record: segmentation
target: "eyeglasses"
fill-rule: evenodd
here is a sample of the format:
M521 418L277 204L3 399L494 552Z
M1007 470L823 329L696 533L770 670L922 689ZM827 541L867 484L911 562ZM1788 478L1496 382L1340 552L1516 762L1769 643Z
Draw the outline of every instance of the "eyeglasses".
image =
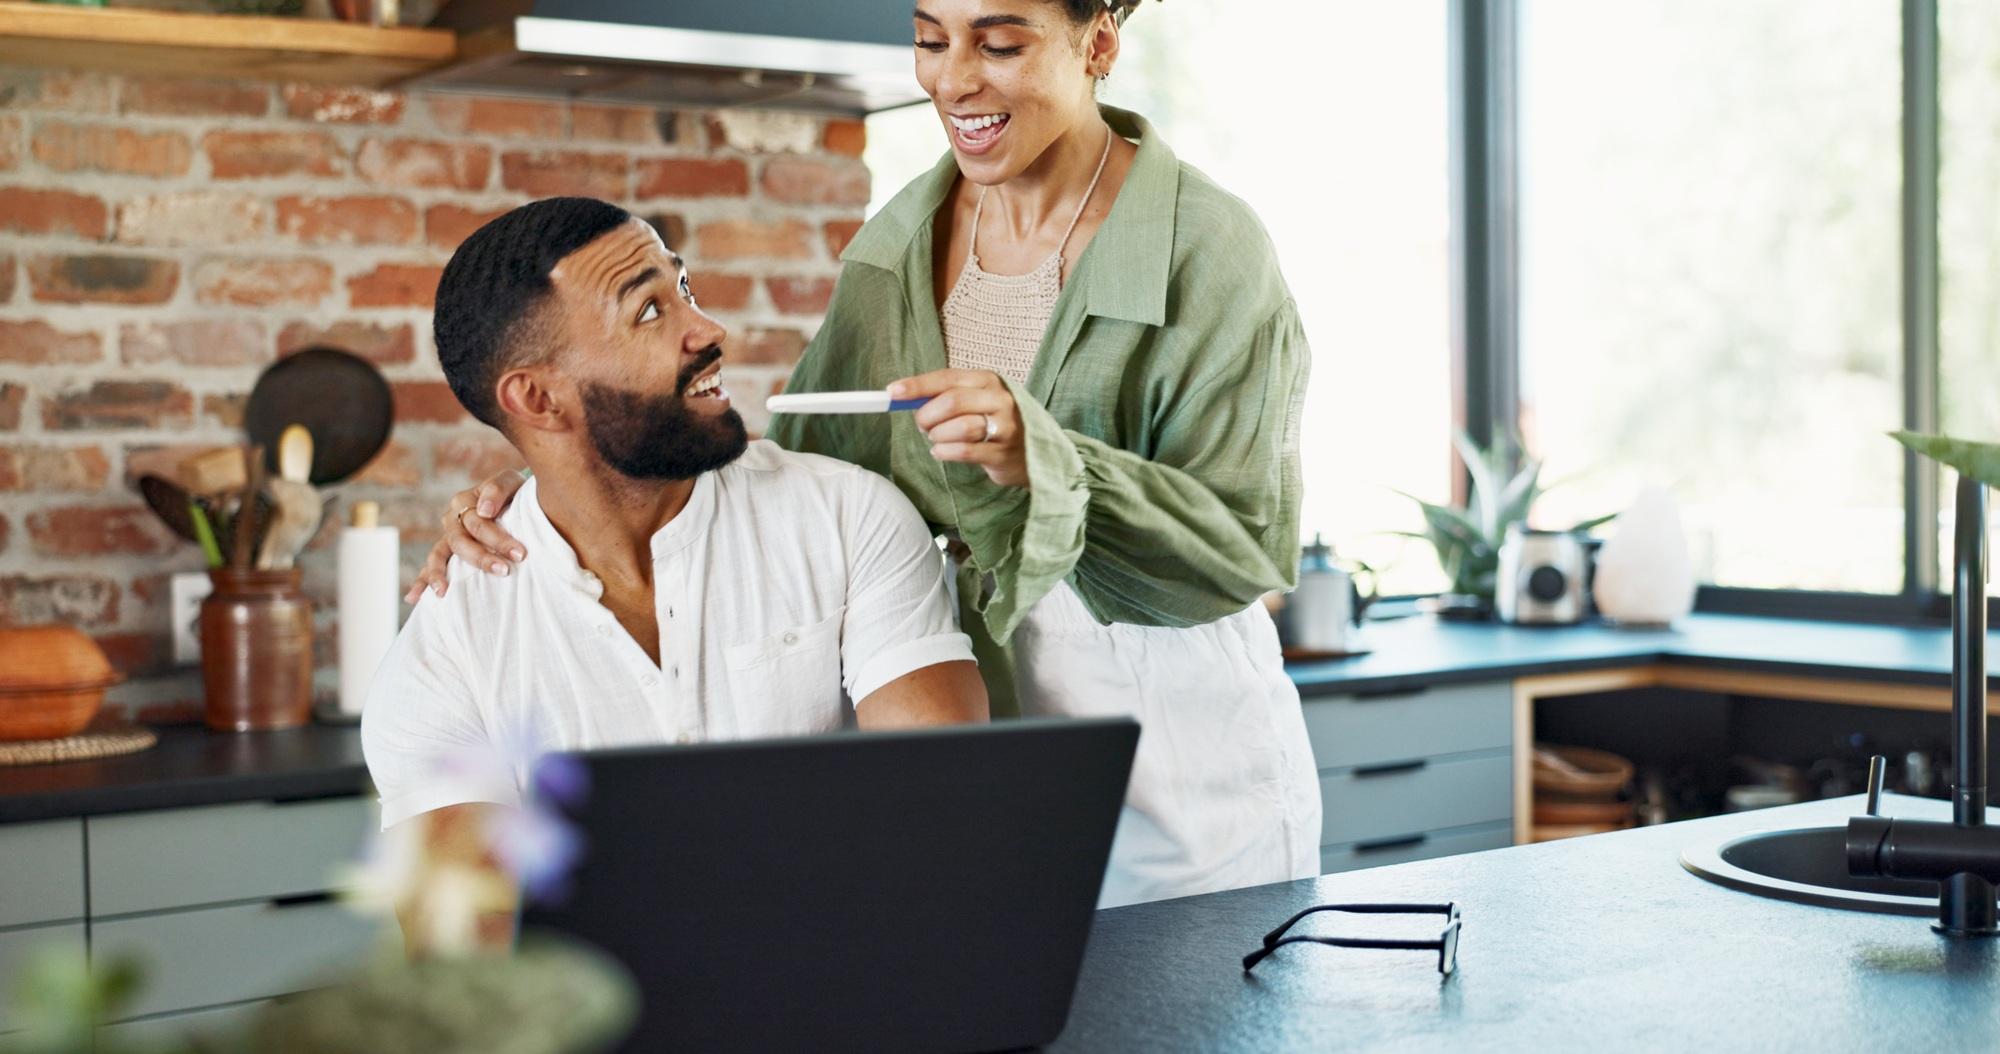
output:
M1243 969L1247 973L1281 946L1299 943L1313 943L1346 948L1401 950L1437 950L1440 975L1450 977L1455 971L1457 946L1462 923L1459 907L1454 903L1440 904L1350 904L1314 906L1301 911L1263 937L1262 946L1242 959ZM1361 914L1438 914L1446 916L1447 921L1441 936L1435 940L1397 940L1308 936L1284 936L1287 930L1309 915L1328 911Z

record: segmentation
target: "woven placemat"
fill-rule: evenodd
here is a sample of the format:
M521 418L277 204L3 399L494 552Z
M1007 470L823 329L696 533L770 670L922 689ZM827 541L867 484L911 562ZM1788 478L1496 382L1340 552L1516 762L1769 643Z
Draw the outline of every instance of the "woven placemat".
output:
M11 766L97 759L139 752L156 745L157 737L153 731L141 727L132 726L85 731L77 735L59 739L0 742L0 766Z

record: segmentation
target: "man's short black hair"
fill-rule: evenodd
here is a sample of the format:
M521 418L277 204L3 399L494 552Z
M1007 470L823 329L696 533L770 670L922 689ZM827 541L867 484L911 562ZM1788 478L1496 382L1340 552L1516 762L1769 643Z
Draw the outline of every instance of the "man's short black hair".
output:
M552 286L549 275L560 260L633 217L623 208L592 198L561 197L536 201L514 209L482 226L459 246L442 273L434 307L434 335L443 372L458 401L477 419L501 429L503 416L494 398L497 379L535 349L524 345L523 336Z

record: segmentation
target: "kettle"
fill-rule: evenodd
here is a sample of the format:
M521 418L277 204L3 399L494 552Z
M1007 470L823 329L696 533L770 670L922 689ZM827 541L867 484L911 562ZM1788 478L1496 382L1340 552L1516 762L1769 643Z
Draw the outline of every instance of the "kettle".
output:
M1362 654L1370 649L1363 643L1361 618L1368 602L1362 597L1351 573L1336 564L1332 549L1316 534L1312 543L1303 549L1297 587L1287 596L1279 618L1280 637L1285 646L1303 652L1342 655ZM1362 571L1370 571L1365 565L1358 565Z
M1561 625L1582 622L1586 615L1587 555L1583 539L1574 531L1531 530L1516 524L1509 526L1498 557L1495 602L1501 621L1518 624Z

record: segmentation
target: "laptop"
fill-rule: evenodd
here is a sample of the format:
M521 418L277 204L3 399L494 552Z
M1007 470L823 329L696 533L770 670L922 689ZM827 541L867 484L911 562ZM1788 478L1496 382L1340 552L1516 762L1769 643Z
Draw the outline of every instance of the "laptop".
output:
M643 1006L625 1050L989 1051L1044 1045L1061 1033L1069 1009L1140 730L1134 720L1016 720L990 725L581 752L591 783L582 805L565 808L584 834L584 851L563 904L526 909L523 929L556 930L592 944L624 963L637 981Z

